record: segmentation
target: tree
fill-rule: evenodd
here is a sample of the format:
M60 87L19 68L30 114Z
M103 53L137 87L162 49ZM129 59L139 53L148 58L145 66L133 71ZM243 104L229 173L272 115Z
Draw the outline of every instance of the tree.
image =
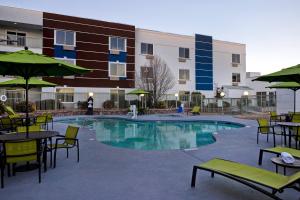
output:
M174 87L175 83L175 79L173 74L167 64L160 57L156 56L155 56L151 59L150 59L148 63L140 69L140 73L136 75L137 85L138 87L147 91L150 92L151 103L155 106L156 106L163 96L167 94L168 91Z

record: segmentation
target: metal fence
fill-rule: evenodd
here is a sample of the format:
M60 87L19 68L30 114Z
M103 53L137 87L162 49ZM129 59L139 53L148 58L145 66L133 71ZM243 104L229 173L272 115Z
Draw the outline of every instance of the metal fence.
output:
M156 107L164 109L174 109L181 105L185 108L191 108L195 106L201 106L201 112L218 113L232 113L255 112L261 112L276 111L276 96L269 96L265 95L257 96L250 96L238 98L206 98L202 95L178 96L178 97L173 94L169 94L162 97ZM33 105L35 110L59 110L64 109L66 110L87 109L87 103L88 93L58 93L42 92L29 91L29 100ZM112 109L113 108L118 109L129 108L129 106L134 104L141 108L151 108L151 100L146 96L128 95L124 93L119 94L117 93L93 93L94 104L94 108ZM0 91L0 95L6 95L7 97L5 104L9 105L18 110L20 104L24 104L25 99L24 90L7 90L5 91Z

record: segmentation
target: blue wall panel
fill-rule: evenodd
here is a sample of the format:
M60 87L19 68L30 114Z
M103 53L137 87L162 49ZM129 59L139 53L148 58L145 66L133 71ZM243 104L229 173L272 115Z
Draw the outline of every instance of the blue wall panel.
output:
M67 58L76 59L76 50L65 50L64 51L63 46L58 45L54 45L54 57L61 58L65 58L65 57Z
M195 54L198 55L210 57L214 56L212 54L212 51L210 50L204 50L196 49Z
M211 78L213 76L213 72L212 71L202 70L196 70L196 76L206 76Z
M213 90L213 54L212 37L198 34L196 34L195 37L195 70L196 78L195 76L196 86L196 90Z
M128 52L119 52L119 54L109 54L109 58L108 60L112 62L117 62L117 61L119 62L126 63L127 53Z

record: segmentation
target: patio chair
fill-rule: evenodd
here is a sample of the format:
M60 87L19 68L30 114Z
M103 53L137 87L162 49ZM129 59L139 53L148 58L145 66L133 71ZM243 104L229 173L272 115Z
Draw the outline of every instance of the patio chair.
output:
M38 178L39 184L41 181L41 160L40 155L41 157L40 148L40 144L41 143L36 140L23 140L25 141L21 141L7 142L3 143L3 154L1 157L0 163L1 173L1 188L4 188L4 171L5 165L13 164L14 169L16 163L25 162L36 161L38 166Z
M269 121L267 119L263 118L260 119L257 119L258 125L259 125L257 131L257 145L259 142L259 135L262 134L266 134L267 136L267 141L268 143L269 135L269 134L273 134L273 138L274 148L276 144L275 137L275 135L274 126L270 125Z
M273 111L271 112L270 113L270 123L271 125L273 121L276 125L276 123L282 121L281 118L281 116L276 114L278 113Z
M0 120L0 131L4 131L9 132L15 130L15 126L16 128L15 123L14 125L10 117L6 116L8 117L1 117Z
M290 176L286 176L273 172L266 170L235 162L218 158L215 158L199 165L195 165L193 168L192 178L191 183L191 187L195 187L197 171L197 169L211 172L211 177L214 177L214 174L218 174L248 186L274 199L280 199L276 194L277 192L281 193L284 192L284 189L291 188L300 191L300 187L295 184L300 182L300 171ZM264 188L266 187L272 190L271 192Z
M192 110L190 112L195 115L196 114L200 114L200 106L194 106Z
M44 130L40 127L42 126L36 125L30 125L32 126L28 126L28 131L31 132L38 132ZM26 133L26 126L18 126L16 129L17 132L20 133Z
M56 140L55 144L49 145L48 148L51 153L51 161L52 159L52 150L54 150L54 169L56 166L56 158L57 150L60 149L66 149L67 151L67 159L69 155L69 149L72 148L76 147L77 149L77 162L79 162L79 141L77 138L79 127L71 126L70 125L67 127L66 134L64 135L58 135L59 138L56 138Z
M40 115L36 117L34 125L36 125L40 126L44 128L47 128L47 115L45 114L41 115Z
M20 117L20 115L16 113L15 112L10 106L7 106L3 105L4 111L12 118L16 118Z
M298 147L298 142L300 147L300 127L294 127L291 129L293 133L293 137L295 140L295 144L297 150ZM291 122L300 123L300 115L294 115L291 121Z
M258 164L260 165L262 164L263 154L263 153L267 152L268 153L276 154L276 156L279 156L282 152L286 152L297 158L300 158L300 150L295 149L286 147L278 147L280 146L271 148L264 149L260 149L259 156Z
M46 116L47 128L48 131L48 128L50 122L52 125L52 129L53 131L53 117L52 113L46 113Z

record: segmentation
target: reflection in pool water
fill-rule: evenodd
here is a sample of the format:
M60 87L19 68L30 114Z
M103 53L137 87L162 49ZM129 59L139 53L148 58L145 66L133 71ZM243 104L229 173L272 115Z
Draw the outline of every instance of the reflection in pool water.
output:
M96 131L96 139L103 143L117 147L146 150L155 150L178 149L189 149L199 147L216 142L215 141L213 133L220 130L237 128L242 127L242 125L230 123L207 121L195 121L191 122L177 121L136 121L121 119L90 118L89 118L72 118L74 119L62 120L58 122L67 123L73 123L90 128Z

